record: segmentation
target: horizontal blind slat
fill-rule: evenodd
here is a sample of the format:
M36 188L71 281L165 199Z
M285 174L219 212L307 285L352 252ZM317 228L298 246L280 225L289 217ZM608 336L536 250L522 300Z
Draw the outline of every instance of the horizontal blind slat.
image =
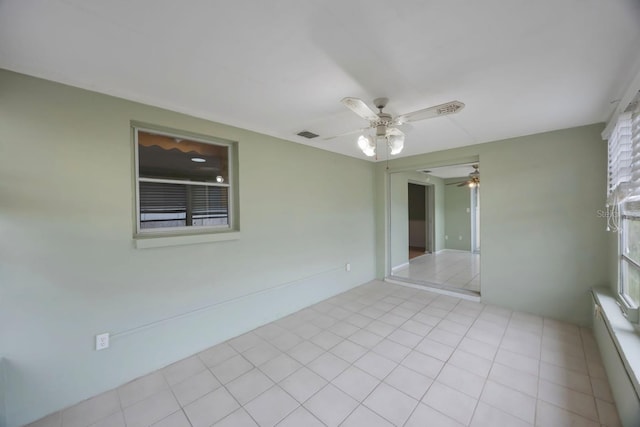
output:
M151 183L139 182L140 209L141 213L152 212L169 212L182 211L186 210L187 201L186 200L186 187L178 185Z

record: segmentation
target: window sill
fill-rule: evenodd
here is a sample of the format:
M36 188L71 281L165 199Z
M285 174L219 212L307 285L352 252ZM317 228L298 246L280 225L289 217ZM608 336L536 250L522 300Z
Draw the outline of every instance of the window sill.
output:
M638 395L640 395L640 328L629 321L623 314L616 300L611 291L605 288L594 288L592 292L595 300L601 308L604 320L617 348L628 375Z
M140 249L165 247L216 242L224 241L239 240L241 232L237 231L232 231L232 232L200 234L182 235L152 236L136 236L134 239L135 248Z

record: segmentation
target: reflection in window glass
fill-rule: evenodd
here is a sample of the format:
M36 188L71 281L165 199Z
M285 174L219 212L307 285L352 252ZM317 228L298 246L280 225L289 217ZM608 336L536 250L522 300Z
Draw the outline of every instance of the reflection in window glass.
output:
M631 308L640 306L640 207L637 202L631 202L624 205L622 210L621 233L622 231L621 272L621 278L620 295Z
M623 291L624 295L628 300L631 306L638 307L640 300L640 271L634 266L628 262L623 262L623 276L625 280L623 282Z
M229 144L197 141L177 135L166 135L140 129L136 129L137 145L138 175L139 231L178 229L188 227L230 227L230 186L229 165L230 149Z

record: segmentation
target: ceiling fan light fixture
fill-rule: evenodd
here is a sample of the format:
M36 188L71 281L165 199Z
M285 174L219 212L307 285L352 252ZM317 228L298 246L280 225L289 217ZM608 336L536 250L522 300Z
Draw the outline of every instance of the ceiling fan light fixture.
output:
M390 135L388 138L388 143L390 150L390 154L393 155L399 154L403 149L404 145L404 135Z
M404 133L397 126L407 122L411 122L456 113L466 105L458 101L453 101L404 114L395 117L388 113L383 112L388 100L387 98L378 98L373 101L379 111L375 112L362 100L352 97L342 98L342 104L364 119L369 122L369 132L375 131L375 136L363 134L358 139L358 146L365 155L374 156L379 142L387 145L389 155L398 155L404 148ZM324 138L331 139L335 137Z
M360 135L358 139L358 146L361 150L366 156L371 157L375 155L375 143L372 137L364 135Z

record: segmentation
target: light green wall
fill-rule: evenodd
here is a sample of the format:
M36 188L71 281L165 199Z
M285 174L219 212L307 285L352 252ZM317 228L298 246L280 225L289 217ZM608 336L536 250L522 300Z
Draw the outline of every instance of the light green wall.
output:
M374 167L371 163L180 114L0 70L0 222L1 350L7 361L7 426L15 427L133 379L214 344L374 278L375 265ZM133 249L133 194L131 120L238 141L240 164L241 239L232 241L148 249ZM253 293L250 297L130 333L131 328ZM95 333L116 333L108 350L93 351ZM344 263L351 262L352 272L345 272Z
M419 174L417 173L403 173L401 174L392 174L390 177L390 213L391 217L390 230L391 251L390 256L391 268L397 268L408 262L408 212L407 208L408 192L408 180L410 176Z
M601 140L602 123L588 126L539 134L394 160L389 165L391 171L407 170L478 161L482 164L482 205L480 215L482 250L481 263L482 299L486 302L581 324L589 324L589 288L609 284L609 247L605 221L596 213L604 207L606 176L606 144ZM385 169L378 165L378 207L387 190L384 186ZM384 230L387 219L383 207L377 218L377 231ZM384 255L384 247L378 254L378 274L383 277Z
M430 176L430 180L433 184L434 188L434 199L435 207L434 211L435 221L435 252L445 249L445 229L446 225L445 200L445 187L444 180L438 177Z
M461 181L465 181L468 177L456 178L445 179L445 214L446 221L445 226L445 236L449 236L445 243L445 248L450 249L467 251L471 251L471 241L470 190L468 186L459 187L456 185L446 185L447 184L454 184Z

